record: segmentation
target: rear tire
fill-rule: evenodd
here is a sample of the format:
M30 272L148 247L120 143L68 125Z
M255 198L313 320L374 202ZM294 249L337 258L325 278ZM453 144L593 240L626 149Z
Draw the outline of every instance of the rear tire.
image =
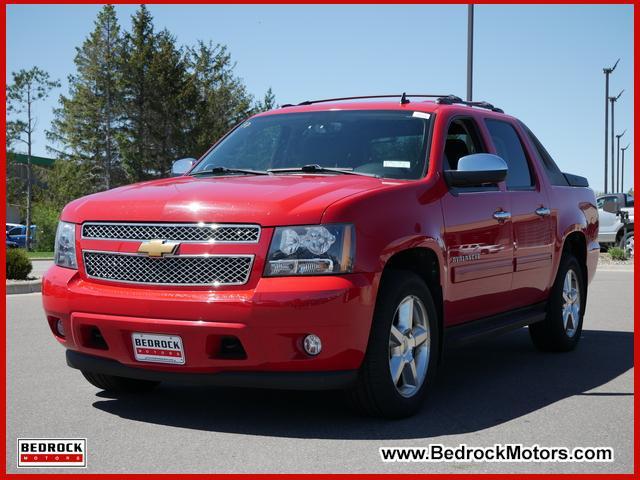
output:
M409 271L398 270L385 273L381 283L371 327L367 351L355 385L348 392L351 402L355 409L368 415L390 418L403 418L413 415L420 409L435 374L439 353L439 330L437 312L430 292L424 281L417 275Z
M161 383L152 381L127 378L90 372L81 371L82 374L89 383L102 390L117 393L141 393L150 391L156 388Z
M529 332L534 345L539 349L543 351L565 352L574 349L580 339L583 323L587 287L584 271L575 257L569 253L565 253L562 257L556 278L548 300L546 319L529 326Z

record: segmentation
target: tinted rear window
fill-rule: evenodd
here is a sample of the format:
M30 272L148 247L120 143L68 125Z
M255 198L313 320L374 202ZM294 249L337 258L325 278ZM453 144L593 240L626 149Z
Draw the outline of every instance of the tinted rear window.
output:
M568 184L567 180L549 153L539 140L527 126L521 122L520 123L523 129L529 137L534 148L538 155L538 157L552 185L567 186Z

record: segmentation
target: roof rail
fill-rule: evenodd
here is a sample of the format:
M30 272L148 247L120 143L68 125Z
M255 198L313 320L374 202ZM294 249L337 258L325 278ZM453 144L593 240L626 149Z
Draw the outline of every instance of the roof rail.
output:
M463 101L460 97L453 95L449 95L438 98L435 103L447 105L457 104L461 104L473 107L485 108L498 113L505 113L502 109L494 106L490 103L485 101Z
M400 104L406 104L411 102L408 97L417 98L446 98L455 97L452 95L418 94L411 94L401 93L403 94L381 95L362 96L344 97L305 101L298 103L297 106L302 106L320 103L334 102L350 100L374 99L379 98L400 98ZM285 104L280 107L285 108L295 106L294 104Z

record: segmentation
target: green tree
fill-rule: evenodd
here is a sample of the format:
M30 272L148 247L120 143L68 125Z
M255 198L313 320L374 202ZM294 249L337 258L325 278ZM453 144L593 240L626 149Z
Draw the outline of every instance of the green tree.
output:
M190 67L191 81L195 90L195 97L191 112L193 123L189 126L190 140L189 150L190 156L199 156L215 141L227 132L230 128L246 118L254 111L252 96L248 94L242 80L233 74L235 65L226 46L218 44L200 42L188 50L188 59Z
M73 160L59 159L54 164L52 168L48 169L40 168L38 173L40 180L34 190L34 203L33 216L34 222L38 227L36 238L36 249L40 251L52 251L53 247L57 224L62 210L65 205L73 200L85 195L93 189L92 181L90 173L91 165Z
M93 187L90 173L91 165L73 160L63 159L59 159L54 163L53 167L42 174L42 187L36 187L35 192L35 200L39 203L47 203L57 209L59 213L65 205L73 200L85 195L92 190Z
M269 87L262 101L257 103L256 108L256 112L263 112L271 110L277 107L275 94L273 92L271 87Z
M11 139L14 143L21 142L25 144L27 149L26 214L26 248L31 249L31 229L33 174L31 162L33 135L37 127L37 119L34 108L38 102L48 97L52 89L60 87L60 82L51 79L48 73L35 66L28 70L22 70L12 73L12 83L7 86L7 138Z
M36 251L50 252L54 250L55 236L57 226L61 210L48 202L39 202L34 204L34 210L33 215L35 224L38 226L35 242L35 247Z
M77 51L75 60L77 72L71 76L69 94L62 96L49 137L59 146L58 157L73 162L65 165L88 166L87 174L92 180L86 193L128 182L134 182L167 175L174 159L188 156L197 157L232 127L254 112L275 107L275 96L270 88L262 101L254 103L242 80L235 75L230 53L225 46L199 42L193 47L179 47L174 36L167 30L155 32L151 12L142 4L132 17L131 29L121 34L113 6L107 5L98 14L94 30ZM67 178L74 172L70 170L64 172ZM77 182L86 187L86 182Z
M55 117L48 137L62 148L54 150L59 157L81 162L91 166L92 190L108 189L122 182L119 151L116 141L122 119L122 101L120 55L122 39L114 7L106 4L99 13L94 24L94 29L81 47L76 49L75 62L77 73L69 77L69 96L60 95L60 106L54 111Z
M153 97L155 85L151 73L151 68L153 63L156 43L152 16L145 5L141 5L132 18L132 31L125 34L123 46L121 53L123 80L123 89L126 120L118 140L121 151L123 163L128 181L139 181L147 179L151 176L150 172L153 168L153 149L151 139L151 126L154 120L152 109Z
M194 102L195 92L189 81L185 57L182 51L176 47L175 39L167 30L163 30L156 36L154 54L150 65L149 72L153 85L149 103L150 115L153 119L149 126L149 140L151 152L150 160L151 164L146 174L165 176L170 173L172 161L187 154L188 144L188 135L187 126L190 120L188 106Z

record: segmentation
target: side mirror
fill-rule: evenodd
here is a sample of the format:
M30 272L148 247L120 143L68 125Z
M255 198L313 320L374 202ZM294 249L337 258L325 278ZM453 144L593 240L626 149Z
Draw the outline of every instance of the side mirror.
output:
M185 158L174 161L172 165L171 176L179 176L183 175L190 170L196 161L196 159L192 158Z
M458 162L458 170L444 170L444 177L448 185L454 187L458 187L479 186L483 184L495 184L502 181L507 177L508 169L506 162L500 157L496 155L484 153L478 153L461 157Z

